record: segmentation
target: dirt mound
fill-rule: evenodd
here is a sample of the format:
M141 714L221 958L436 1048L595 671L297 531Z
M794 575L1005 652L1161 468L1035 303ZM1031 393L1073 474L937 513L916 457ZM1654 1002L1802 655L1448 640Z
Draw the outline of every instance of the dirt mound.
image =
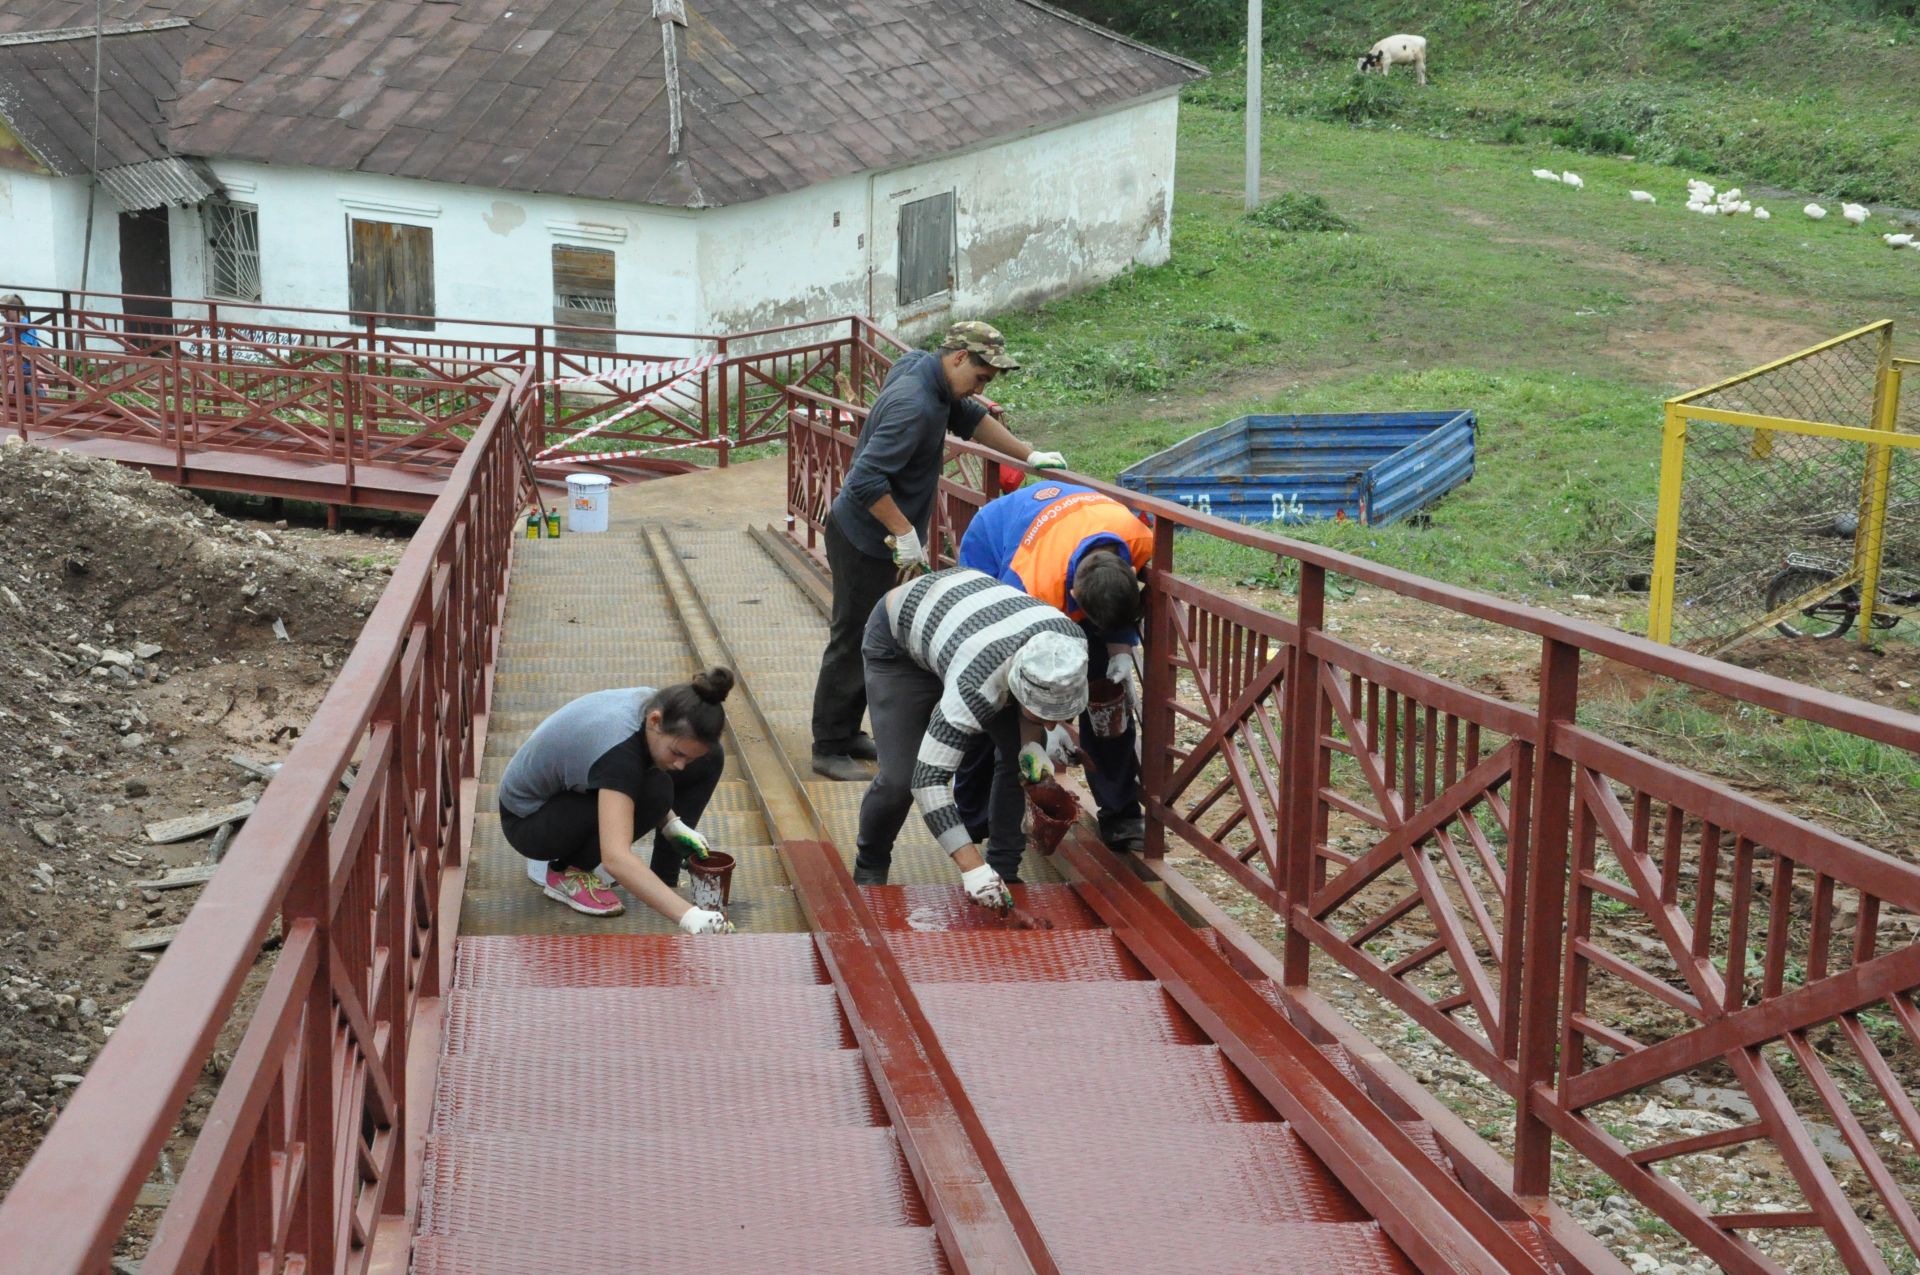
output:
M396 540L298 530L225 518L197 497L108 462L10 444L0 452L0 663L0 734L9 744L0 787L0 1188L8 1187L150 970L152 958L125 949L121 933L181 921L199 890L145 891L134 883L207 859L207 839L157 847L143 833L148 822L225 804L259 792L259 784L227 759L233 753L274 761L306 725L403 547ZM184 1133L197 1132L198 1111L189 1110Z
M1900 631L1896 637L1883 640L1878 648L1861 648L1851 633L1845 639L1763 638L1738 646L1724 657L1731 663L1867 701L1891 705L1909 712L1920 710L1920 647L1902 639L1908 635Z

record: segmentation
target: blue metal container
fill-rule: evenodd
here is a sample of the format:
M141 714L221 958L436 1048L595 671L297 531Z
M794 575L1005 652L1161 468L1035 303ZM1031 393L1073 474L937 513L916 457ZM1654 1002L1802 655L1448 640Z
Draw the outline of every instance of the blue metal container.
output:
M1293 523L1342 517L1370 525L1392 524L1472 478L1475 462L1477 417L1469 411L1271 415L1245 416L1197 434L1130 466L1118 476L1122 487L1178 502L1213 516L1248 523Z

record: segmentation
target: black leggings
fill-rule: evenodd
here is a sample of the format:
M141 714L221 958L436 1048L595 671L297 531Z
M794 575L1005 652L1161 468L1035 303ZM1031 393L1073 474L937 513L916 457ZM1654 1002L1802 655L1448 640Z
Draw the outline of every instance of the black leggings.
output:
M523 817L501 810L502 829L509 844L527 859L547 861L552 869L594 871L601 863L598 818L598 789L582 793L564 792L554 796L531 814ZM635 839L652 831L672 812L691 825L697 825L718 783L724 767L724 749L717 741L706 755L677 772L649 769L635 798ZM655 836L649 867L670 887L678 884L683 857L678 848L664 837Z

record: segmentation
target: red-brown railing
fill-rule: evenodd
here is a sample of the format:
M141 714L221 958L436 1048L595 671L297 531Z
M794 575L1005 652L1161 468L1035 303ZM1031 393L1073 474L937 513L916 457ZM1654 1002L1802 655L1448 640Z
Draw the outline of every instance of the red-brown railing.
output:
M105 1272L124 1223L270 932L281 940L274 966L141 1268L149 1272L365 1271L380 1218L405 1212L404 1153L410 1122L426 1118L404 1105L411 1048L436 1029L447 948L441 901L462 880L462 821L471 817L522 471L508 414L532 402L532 373L495 390L479 428L405 553L334 685L164 957L0 1209L0 1253L9 1272ZM332 808L343 779L351 791Z
M625 351L579 345L584 330L450 318L421 318L216 301L17 289L29 300L29 319L44 345L23 350L26 376L10 368L0 382L0 427L28 435L76 435L132 438L172 451L181 467L190 451L266 451L305 461L446 471L483 413L494 389L524 367L534 368L534 403L526 421L531 452L566 445L542 470L557 478L570 460L669 471L690 469L701 452L725 466L735 448L779 440L785 429L784 390L790 383L830 392L838 374L863 385L904 346L860 316L842 316L728 335L595 329ZM681 375L651 375L643 370L703 355L713 362ZM431 331L397 331L395 321L428 324ZM593 426L591 438L566 443ZM623 369L615 380L592 380Z
M1920 1188L1920 866L1834 832L1580 724L1582 657L1608 661L1734 702L1742 713L1774 714L1910 751L1920 749L1920 717L1820 691L1207 516L1105 484L1078 478L1154 520L1142 749L1150 860L1175 836L1284 920L1283 1003L1328 1039L1354 1036L1340 1009L1311 990L1331 972L1351 976L1510 1100L1511 1190L1529 1199L1548 1195L1556 1138L1723 1269L1781 1271L1764 1237L1814 1227L1847 1271L1891 1272L1891 1254L1920 1255L1913 1199ZM1473 690L1339 635L1328 576L1540 643L1533 702ZM812 550L851 454L858 407L799 391L790 394L789 528ZM1291 615L1248 605L1177 573L1175 531L1224 539L1274 556L1276 572L1298 578ZM947 564L972 513L999 488L998 456L956 441L937 497L931 546ZM1687 1159L1768 1142L1777 1178L1718 1203ZM1650 1088L1677 1077L1743 1115L1644 1113ZM1456 1165L1498 1163L1485 1145L1459 1146ZM1847 1183L1829 1162L1853 1157Z

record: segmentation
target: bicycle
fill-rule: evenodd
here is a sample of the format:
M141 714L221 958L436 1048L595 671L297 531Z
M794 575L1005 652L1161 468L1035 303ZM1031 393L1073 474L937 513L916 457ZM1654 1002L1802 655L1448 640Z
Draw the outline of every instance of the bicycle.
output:
M1859 583L1851 582L1776 620L1774 630L1786 637L1825 640L1841 637L1857 622L1861 608ZM1764 591L1764 604L1769 615L1843 577L1855 576L1851 562L1791 551L1786 556L1786 565L1769 580ZM1920 583L1895 568L1883 567L1877 590L1877 604L1870 621L1872 630L1887 631L1920 606ZM1824 534L1838 538L1854 536L1858 520L1842 515Z

